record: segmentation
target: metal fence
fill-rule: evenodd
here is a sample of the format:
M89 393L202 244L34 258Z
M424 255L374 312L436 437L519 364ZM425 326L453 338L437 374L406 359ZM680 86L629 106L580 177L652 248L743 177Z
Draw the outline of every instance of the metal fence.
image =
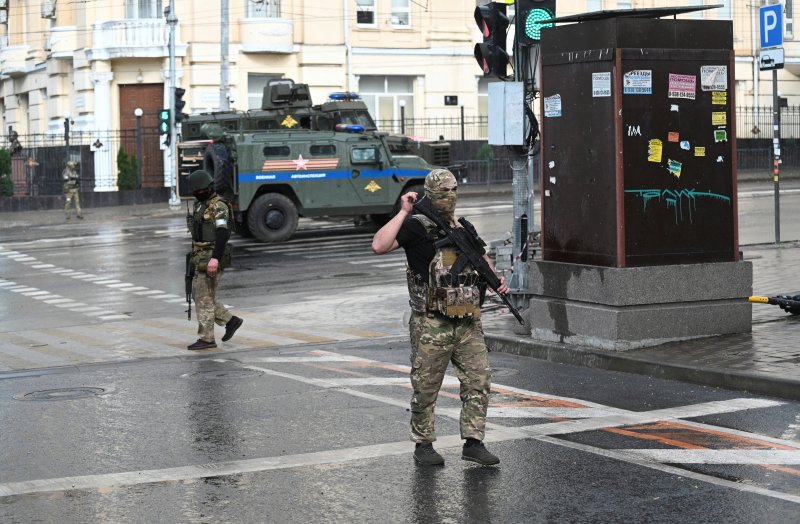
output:
M162 187L164 183L163 153L160 148L160 136L157 131L142 128L139 133L135 130L71 132L67 141L64 135L33 134L16 136L19 149L14 148L13 136L0 135L0 143L12 150L12 178L14 185L14 194L35 196L58 195L63 192L62 173L68 160L77 161L82 191L93 191L95 184L95 152L106 147L115 160L120 150L137 159L137 166L142 167L137 176L139 188Z
M434 118L415 118L376 120L378 129L388 132L417 136L431 140L442 139L450 141L461 140L488 140L488 116L469 116L463 115L458 117ZM772 139L773 119L773 111L771 105L762 107L737 107L736 112L736 135L738 139ZM800 106L781 107L781 139L800 139Z

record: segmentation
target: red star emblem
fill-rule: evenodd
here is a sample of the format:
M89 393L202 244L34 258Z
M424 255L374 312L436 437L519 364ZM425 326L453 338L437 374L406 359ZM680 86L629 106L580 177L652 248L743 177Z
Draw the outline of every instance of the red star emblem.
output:
M307 166L308 160L304 159L301 153L298 158L298 159L293 161L296 165L296 170L307 170Z

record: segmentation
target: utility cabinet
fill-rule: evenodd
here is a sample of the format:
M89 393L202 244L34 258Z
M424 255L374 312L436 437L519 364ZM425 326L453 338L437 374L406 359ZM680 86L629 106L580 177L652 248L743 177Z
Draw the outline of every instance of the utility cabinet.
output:
M541 148L542 260L621 268L639 266L739 261L737 212L734 61L732 21L626 18L609 18L544 29L541 42L541 104L542 144Z

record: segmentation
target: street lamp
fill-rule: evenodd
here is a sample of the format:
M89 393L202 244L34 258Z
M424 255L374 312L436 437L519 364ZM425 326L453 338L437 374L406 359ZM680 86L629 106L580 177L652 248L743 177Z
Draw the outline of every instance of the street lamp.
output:
M405 135L405 108L406 102L405 100L401 100L397 103L399 103L400 111L401 134Z
M136 136L137 158L137 189L141 189L142 175L142 151L141 128L141 118L143 114L143 110L138 107L133 111L136 118Z

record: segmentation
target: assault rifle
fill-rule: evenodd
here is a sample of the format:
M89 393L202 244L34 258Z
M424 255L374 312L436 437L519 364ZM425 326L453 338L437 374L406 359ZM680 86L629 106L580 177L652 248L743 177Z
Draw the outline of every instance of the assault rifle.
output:
M762 296L751 296L748 298L749 302L756 303L760 303L773 305L777 305L788 313L795 315L800 315L800 295L791 296L785 295L781 295L772 297Z
M186 253L185 264L185 290L187 305L187 320L191 320L192 285L195 272L194 264L192 262L192 251ZM187 201L187 214L186 218L187 224L191 232L193 222L193 218L189 211L189 205Z
M497 291L501 284L500 280L486 261L481 253L486 244L478 235L473 225L463 217L458 219L462 228L453 228L441 217L428 198L424 197L413 204L414 209L431 220L446 236L435 243L436 248L450 245L458 249L459 255L456 261L451 268L451 273L454 283L458 281L457 276L469 263L479 275L500 298L519 322L524 325L524 320L519 312L509 299L507 295L501 294Z
M192 262L192 252L186 252L185 281L185 290L187 306L187 320L191 320L192 287L193 280L195 272L194 264Z

